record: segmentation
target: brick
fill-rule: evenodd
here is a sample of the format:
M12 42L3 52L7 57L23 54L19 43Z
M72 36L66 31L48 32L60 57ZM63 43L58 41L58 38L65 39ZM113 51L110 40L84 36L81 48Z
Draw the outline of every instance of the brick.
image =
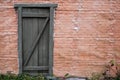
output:
M16 68L18 68L17 64L18 65L17 63L16 65L17 61L16 59L0 59L0 62L3 63L4 63L4 65L0 64L1 67L0 72L5 73L8 71L13 71L11 72L17 73L15 72L19 70ZM11 64L12 64L12 65L11 66Z
M112 8L111 8L113 12L120 12L120 3L118 1L116 4L112 4Z
M4 9L0 8L0 17L6 17L10 16L13 17L17 17L15 10L16 9L11 8L7 9L6 8Z
M94 12L95 11L105 11L109 12L111 8L110 3L109 1L101 1L96 0L92 1L82 1L84 2L80 1L82 2L81 5L82 8L80 9L85 10L89 10Z
M1 18L0 23L0 24L4 26L14 25L18 22L16 22L16 17L0 17Z
M32 0L14 0L14 3L32 3L34 1Z
M7 5L12 6L13 4L13 0L0 0L0 6L9 6Z

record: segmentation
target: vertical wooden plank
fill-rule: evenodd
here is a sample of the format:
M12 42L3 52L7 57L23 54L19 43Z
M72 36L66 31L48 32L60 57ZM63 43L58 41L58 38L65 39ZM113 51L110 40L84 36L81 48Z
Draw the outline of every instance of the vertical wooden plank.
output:
M43 32L39 41L39 66L48 66L49 64L48 65L49 61L49 50L48 52L49 48L48 50L49 40L49 21L45 27L45 30ZM41 27L45 21L44 19L46 18L40 18L39 21L39 30L41 30ZM47 72L48 74L48 71L42 70L40 71L38 71L43 73Z
M38 33L38 27L37 22L37 18L29 18L29 22L28 23L26 23L30 25L25 27L29 28L28 31L29 31L29 35L27 35L31 38L30 39L26 40L31 42L28 44L32 44L30 45L28 50L31 49L33 43L35 38L37 37ZM37 59L37 52L38 54L37 48L37 44L36 47L33 51L33 54L30 59L27 66L37 66L37 62L38 64ZM28 54L30 54L29 52Z
M49 75L52 75L53 73L53 49L54 45L53 40L53 31L54 27L52 26L54 26L53 22L54 16L54 8L52 7L50 7L50 22L49 35Z
M23 21L23 64L26 60L26 59L30 53L26 53L26 51L30 49L33 43L35 38L37 37L38 33L38 19L36 18L24 18ZM27 66L34 66L38 66L38 45L36 45L36 47L33 52L33 54L29 60L27 65L26 64L23 68ZM26 72L32 75L37 75L37 71L28 71Z
M37 37L38 33L38 19L36 18L29 18L30 21L26 24L29 24L29 26L25 26L30 29L29 32L30 32L28 36L30 37L30 42L29 44L32 44L28 47L31 48L31 47L33 43L35 38ZM30 59L27 66L37 66L38 64L38 45L35 46L37 47L33 50L33 54ZM39 72L35 70L34 71L30 71L28 72L32 75L37 75L38 73ZM27 40L28 42L29 40L29 39ZM30 54L29 52L28 54Z
M42 48L43 44L43 34L41 34L41 37L39 41L39 66L42 66L43 64L43 56L42 58L43 54L43 46ZM39 31L41 31L43 23L45 22L45 18L39 18ZM45 25L45 27L46 27L46 26Z
M22 7L18 7L18 48L19 62L19 74L23 73L22 72L22 67L23 69L22 62L22 16L21 18L22 14Z
M48 41L48 34L49 34L48 30L46 30L49 26L48 27L49 21L45 27L45 29L39 41L39 66L48 66L48 57L46 56L50 56L48 54L48 44L49 46ZM49 8L40 8L38 12L39 13L44 13L49 14ZM45 19L47 18L41 18L43 17L39 18L39 29L40 31L43 24L44 22L45 24ZM47 71L43 70L40 70L39 72L44 74L45 73L49 74L48 73L48 69ZM47 45L47 46L46 47L46 45Z
M49 50L48 52L49 48L49 22L46 26L43 36L43 47L42 45L43 49L43 66L48 66L49 64L48 65L49 61Z
M38 28L38 18L33 18L32 29L32 42L30 43L32 43L39 33ZM36 45L36 48L34 50L33 55L31 59L32 59L32 63L34 63L31 65L36 66L38 66L38 45ZM36 32L37 32L37 33L36 34Z

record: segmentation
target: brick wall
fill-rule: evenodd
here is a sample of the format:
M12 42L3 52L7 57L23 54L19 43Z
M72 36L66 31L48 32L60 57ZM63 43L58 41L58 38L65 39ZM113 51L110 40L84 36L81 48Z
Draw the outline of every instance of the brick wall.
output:
M97 72L102 70L104 66L102 66L111 60L111 59L115 59L116 61L120 62L120 0L0 0L0 71L1 73L5 73L8 71L13 71L14 73L18 73L18 62L17 41L17 37L18 39L17 32L17 25L18 27L17 20L17 15L14 8L13 7L15 3L56 3L58 4L58 8L56 9L54 22L55 20L54 33L54 74L58 76L62 76L67 73L78 76L90 76L92 72Z

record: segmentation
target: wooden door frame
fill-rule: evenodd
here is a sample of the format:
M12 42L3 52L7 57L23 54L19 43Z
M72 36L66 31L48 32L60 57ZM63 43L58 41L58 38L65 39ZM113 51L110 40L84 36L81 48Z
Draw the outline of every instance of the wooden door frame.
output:
M49 75L52 75L53 73L53 46L54 48L53 36L54 22L54 11L57 6L57 4L15 4L14 7L15 8L17 9L18 17L18 51L19 65L19 73L20 75L23 71L22 55L23 50L22 43L23 45L22 39L23 41L22 36L22 8L26 8L27 7L28 8L33 7L31 8L35 7L44 8L42 7L49 8L50 12L50 21L49 36Z

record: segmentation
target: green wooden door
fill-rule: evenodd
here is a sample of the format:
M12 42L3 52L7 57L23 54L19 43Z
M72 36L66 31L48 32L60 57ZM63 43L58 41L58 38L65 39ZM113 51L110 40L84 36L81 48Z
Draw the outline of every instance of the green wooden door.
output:
M19 35L19 56L20 72L28 73L34 75L41 74L39 73L46 74L52 74L53 55L53 36L53 14L54 14L53 10L55 10L52 8L56 6L57 5L49 5L49 6L45 4L44 6L44 4L37 6L39 5L31 5L33 6L26 4L27 5L20 4L15 5L18 6L18 21L19 27L18 25ZM52 6L52 7L48 7L51 6ZM45 7L42 7L43 6Z

